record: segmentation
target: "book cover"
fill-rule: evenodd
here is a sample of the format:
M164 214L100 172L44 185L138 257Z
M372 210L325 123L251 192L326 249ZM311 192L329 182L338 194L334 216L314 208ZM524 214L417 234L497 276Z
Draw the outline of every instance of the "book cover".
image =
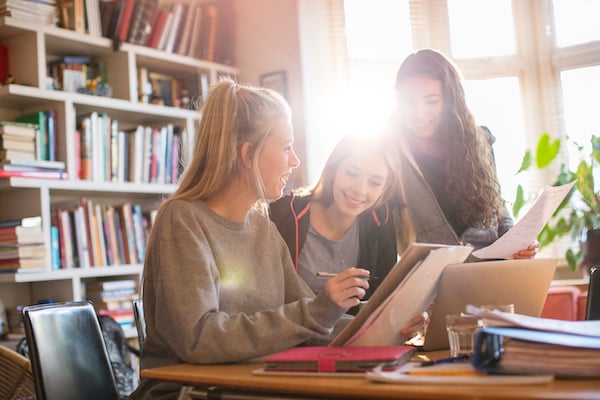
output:
M124 0L124 4L123 4L121 16L119 22L117 38L120 43L127 41L127 37L131 21L133 10L135 4L135 0Z
M24 118L20 116L16 118L16 121L0 121L0 134L9 134L22 136L31 138L35 137L35 133L38 126L39 122L37 118Z
M154 48L159 48L160 40L163 34L169 14L169 9L164 7L160 7L157 11L157 15L154 22L152 26L151 34L148 39L147 46Z
M30 217L17 218L9 219L0 221L0 228L10 228L22 226L27 227L37 226L41 227L42 223L42 216L28 216Z
M301 346L282 351L266 357L265 362L265 371L296 371L329 373L338 372L364 372L380 366L384 369L393 369L407 362L415 352L414 346L397 345L399 346L340 347L316 346Z
M17 136L14 137L3 134L0 137L0 148L7 150L12 150L32 152L34 155L36 150L34 140L25 138L25 140Z
M0 161L22 160L36 160L35 152L12 150L0 149Z
M202 23L202 5L196 4L193 10L193 16L192 31L189 44L188 50L186 54L191 57L199 58L200 54L199 44L201 43Z
M132 16L132 20L128 36L128 42L139 45L145 45L147 38L151 31L152 27L151 23L158 5L158 0L136 0Z
M50 240L51 262L51 266L52 270L56 270L60 269L60 260L59 237L59 231L58 226L54 225L50 229Z
M74 219L76 243L78 256L79 266L81 268L87 268L91 267L91 260L89 248L90 247L87 235L86 212L83 206L80 205L75 208L73 214Z

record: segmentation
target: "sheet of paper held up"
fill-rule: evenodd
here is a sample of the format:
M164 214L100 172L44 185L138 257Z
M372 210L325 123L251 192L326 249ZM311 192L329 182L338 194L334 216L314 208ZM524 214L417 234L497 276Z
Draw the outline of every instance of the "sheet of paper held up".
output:
M539 233L552 216L576 182L574 181L564 185L553 187L545 187L540 194L531 208L510 230L489 246L477 250L472 253L474 256L483 259L512 259L514 254L520 250L524 249L534 241Z

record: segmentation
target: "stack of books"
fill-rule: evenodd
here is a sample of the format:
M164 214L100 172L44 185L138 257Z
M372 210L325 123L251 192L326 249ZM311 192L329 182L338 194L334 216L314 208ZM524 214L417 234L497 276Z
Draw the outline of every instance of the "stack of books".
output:
M37 123L26 122L24 120L19 122L7 121L0 121L0 178L19 177L45 178L56 179L66 179L65 162L57 161L50 157L47 149L48 145L48 139L41 133L47 131L45 127L42 131Z
M44 25L55 25L57 21L55 0L0 0L0 16L6 16L32 23Z
M0 221L0 271L5 272L26 272L39 271L45 269L46 265L46 249L44 243L44 238L42 228L42 220L40 216Z
M116 320L123 329L130 329L135 326L135 320L133 310L133 300L138 298L137 289L137 282L133 279L122 279L118 280L113 280L95 281L86 283L86 297L93 303L95 308L99 315L107 315Z

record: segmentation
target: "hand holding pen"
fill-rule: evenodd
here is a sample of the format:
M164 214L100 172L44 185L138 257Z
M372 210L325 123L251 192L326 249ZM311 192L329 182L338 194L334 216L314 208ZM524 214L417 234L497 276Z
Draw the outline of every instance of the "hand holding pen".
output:
M328 277L329 279L323 290L328 297L339 306L343 308L350 308L360 304L360 300L364 297L369 286L368 280L370 275L370 271L360 268L350 268L340 273L324 275L326 273L318 273L318 276Z

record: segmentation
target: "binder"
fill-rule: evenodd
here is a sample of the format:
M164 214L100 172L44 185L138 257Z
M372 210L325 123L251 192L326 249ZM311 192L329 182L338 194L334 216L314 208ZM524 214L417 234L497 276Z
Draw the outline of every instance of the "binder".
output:
M503 327L498 326L483 328L477 335L472 363L476 369L492 373L527 374L552 374L559 377L600 377L600 336L591 336L551 331L544 331L515 327Z

